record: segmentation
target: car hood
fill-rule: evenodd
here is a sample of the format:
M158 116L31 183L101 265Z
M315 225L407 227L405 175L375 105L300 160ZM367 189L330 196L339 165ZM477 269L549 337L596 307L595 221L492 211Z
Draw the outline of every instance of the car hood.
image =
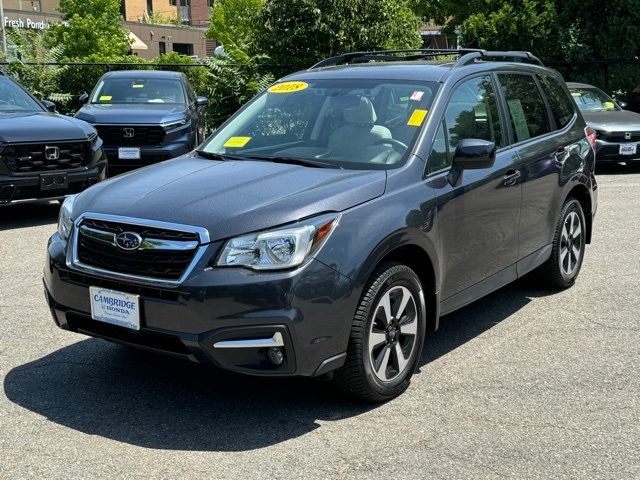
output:
M0 142L13 143L40 141L51 141L84 140L95 131L91 126L77 119L49 112L32 112L26 113L22 112L6 113L0 112Z
M126 174L97 184L78 196L73 209L73 216L86 212L116 215L196 226L208 229L212 241L270 228L325 212L341 211L382 195L386 184L386 171L346 170L308 167L257 161L215 161L189 155Z
M640 130L640 114L625 110L619 111L597 112L583 112L583 116L588 125L589 126L597 130L608 131L636 131Z
M186 105L150 104L114 104L112 105L85 105L76 113L76 117L93 124L158 124L172 121L183 118L186 110Z

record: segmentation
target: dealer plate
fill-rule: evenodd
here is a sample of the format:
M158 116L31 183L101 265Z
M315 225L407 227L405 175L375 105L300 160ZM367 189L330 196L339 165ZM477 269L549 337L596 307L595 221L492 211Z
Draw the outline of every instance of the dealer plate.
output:
M141 156L140 148L136 147L119 147L118 150L118 159L136 160L140 160Z
M620 145L619 154L622 155L635 155L637 152L637 144L630 144L628 145Z
M95 320L135 330L140 330L140 301L139 296L97 287L90 287L91 316Z

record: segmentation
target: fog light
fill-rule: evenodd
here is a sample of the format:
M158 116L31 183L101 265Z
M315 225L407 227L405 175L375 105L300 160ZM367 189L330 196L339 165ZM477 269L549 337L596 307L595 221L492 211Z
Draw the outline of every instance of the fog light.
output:
M270 347L268 350L268 356L270 361L273 365L278 366L282 364L284 360L284 353L281 348L277 347Z

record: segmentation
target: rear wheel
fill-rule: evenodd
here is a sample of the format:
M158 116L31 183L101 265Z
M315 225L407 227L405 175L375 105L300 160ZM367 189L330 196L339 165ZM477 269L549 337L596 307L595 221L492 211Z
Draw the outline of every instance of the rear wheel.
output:
M540 268L538 273L543 287L558 289L564 289L570 287L574 284L582 265L586 241L586 224L583 210L579 201L570 197L565 203L562 209L559 221L556 227L551 257Z
M354 318L345 365L337 373L335 379L339 386L350 395L369 402L381 402L396 397L406 390L420 357L424 340L426 323L423 291L418 277L408 266L397 263L385 263L374 272L369 282Z

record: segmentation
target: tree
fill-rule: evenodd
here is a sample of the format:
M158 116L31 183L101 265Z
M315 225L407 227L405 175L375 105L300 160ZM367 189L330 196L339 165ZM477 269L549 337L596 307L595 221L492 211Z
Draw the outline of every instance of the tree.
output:
M127 31L121 26L122 18L120 12L120 0L60 0L59 10L63 15L63 19L68 25L57 24L52 28L51 35L55 44L64 45L64 54L67 59L83 59L89 56L115 57L125 55L130 51L130 42Z
M264 0L218 0L214 4L211 14L211 24L206 34L207 38L217 40L222 43L227 51L234 49L245 51L249 51L253 49L264 6Z
M49 64L59 62L63 54L63 50L61 46L49 48L47 44L46 33L14 29L8 33L8 39L15 47L20 54L18 57L12 57L7 72L14 77L36 97L40 99L47 99L65 104L71 99L71 95L67 93L60 93L59 88L60 78L67 68Z
M558 50L558 32L557 13L554 3L550 0L518 0L510 1L496 0L486 2L484 9L468 16L460 25L460 42L462 46L481 48L492 50L520 50L531 51L545 59L556 58Z
M410 9L406 0L267 0L262 15L262 27L259 37L259 48L270 57L273 63L297 68L306 67L326 57L352 51L386 49L416 48L421 45L418 19Z

